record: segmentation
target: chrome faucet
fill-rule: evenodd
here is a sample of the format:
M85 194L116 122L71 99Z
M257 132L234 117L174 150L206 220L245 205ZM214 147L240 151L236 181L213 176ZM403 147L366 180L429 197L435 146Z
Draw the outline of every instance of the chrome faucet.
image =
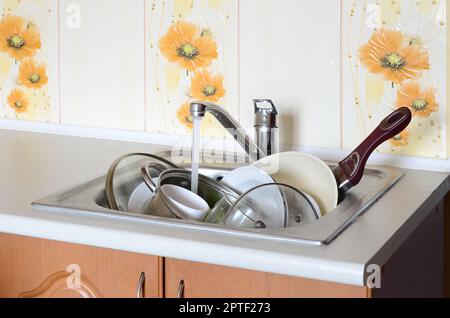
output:
M214 116L218 121L232 136L252 160L256 161L267 156L267 153L262 149L267 149L266 147L262 147L253 140L233 117L223 108L215 104L204 102L193 102L190 106L191 116L195 118L203 118L208 113Z

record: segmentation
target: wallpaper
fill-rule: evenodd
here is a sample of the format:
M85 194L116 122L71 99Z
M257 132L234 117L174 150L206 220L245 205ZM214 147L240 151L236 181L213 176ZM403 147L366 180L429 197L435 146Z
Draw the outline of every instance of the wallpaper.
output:
M356 0L343 0L343 106L343 148L352 148L365 136L369 134L381 120L398 107L409 107L413 114L413 122L407 130L394 138L380 148L381 152L440 158L447 158L446 139L446 120L447 116L446 101L446 24L445 15L446 9L444 0Z
M0 117L11 119L19 119L48 122L57 120L58 112L52 97L58 93L52 89L52 85L57 79L55 72L57 52L57 2L50 0L0 0L0 9L2 13L0 20L0 98L1 102Z
M192 123L188 104L195 100L206 100L223 106L251 132L253 123L252 98L272 98L280 111L282 143L292 148L300 146L353 149L392 111L400 107L409 107L415 116L408 130L378 148L380 152L441 159L448 158L447 135L446 34L447 26L446 0L296 0L256 0L0 0L0 118L59 123L64 125L114 129L185 136L191 135ZM203 122L203 135L216 138L230 138L209 115Z
M148 17L147 21L148 41L147 65L148 69L147 81L148 97L148 131L172 134L188 134L192 127L192 122L189 111L189 103L196 100L204 100L224 106L229 112L238 117L238 37L237 30L238 18L237 1L231 0L148 0L147 5ZM208 116L202 124L204 133L212 137L227 136L219 128L212 117Z

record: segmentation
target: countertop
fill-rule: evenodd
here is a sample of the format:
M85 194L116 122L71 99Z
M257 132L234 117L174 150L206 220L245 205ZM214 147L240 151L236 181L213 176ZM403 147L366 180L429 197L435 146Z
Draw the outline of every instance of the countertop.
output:
M0 131L0 232L86 245L241 268L360 286L364 286L367 266L373 264L383 265L398 249L449 191L450 179L448 173L407 170L403 179L354 224L330 245L321 247L257 240L253 238L239 238L192 230L169 228L130 221L126 222L93 217L54 213L32 209L30 202L68 187L87 181L104 174L111 162L120 155L130 152L159 152L163 147L143 144L8 131Z

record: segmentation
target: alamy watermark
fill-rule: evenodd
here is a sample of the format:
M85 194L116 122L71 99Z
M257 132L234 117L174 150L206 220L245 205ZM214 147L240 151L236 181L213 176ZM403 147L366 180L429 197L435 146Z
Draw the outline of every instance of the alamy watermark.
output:
M382 275L381 277L382 271L381 266L374 264L372 264L368 266L366 270L366 274L368 275L366 279L366 286L371 289L381 289L381 285Z
M367 7L367 12L366 10L367 16L367 27L370 29L380 29L382 26L382 14L381 7L376 4L372 4Z
M66 8L66 24L67 28L72 29L80 29L82 20L81 19L81 13L82 11L80 5L72 3L73 4L69 4Z
M81 270L80 266L76 264L72 264L68 266L67 265L66 272L70 274L67 278L66 283L68 288L74 290L80 289L81 287L81 276L82 278Z

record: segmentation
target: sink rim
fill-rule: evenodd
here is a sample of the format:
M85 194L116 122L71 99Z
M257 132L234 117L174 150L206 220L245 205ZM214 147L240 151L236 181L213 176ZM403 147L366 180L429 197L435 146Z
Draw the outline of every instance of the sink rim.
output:
M244 229L228 228L222 225L210 224L187 220L161 218L155 216L110 210L97 204L99 197L104 190L104 183L106 179L106 175L76 186L55 193L32 203L33 208L58 213L65 213L98 217L123 221L155 224L175 228L205 231L218 234L261 239L274 240L311 246L329 245L342 233L365 213L404 176L404 170L385 167L368 167L365 173L366 177L360 185L349 192L345 200L334 210L315 222L298 228L276 229ZM202 166L202 170L215 171L217 175L233 169L233 166L220 167L206 164ZM370 189L371 185L369 180L378 185L377 190ZM366 188L370 190L366 192L362 190ZM331 166L336 165L331 162Z

